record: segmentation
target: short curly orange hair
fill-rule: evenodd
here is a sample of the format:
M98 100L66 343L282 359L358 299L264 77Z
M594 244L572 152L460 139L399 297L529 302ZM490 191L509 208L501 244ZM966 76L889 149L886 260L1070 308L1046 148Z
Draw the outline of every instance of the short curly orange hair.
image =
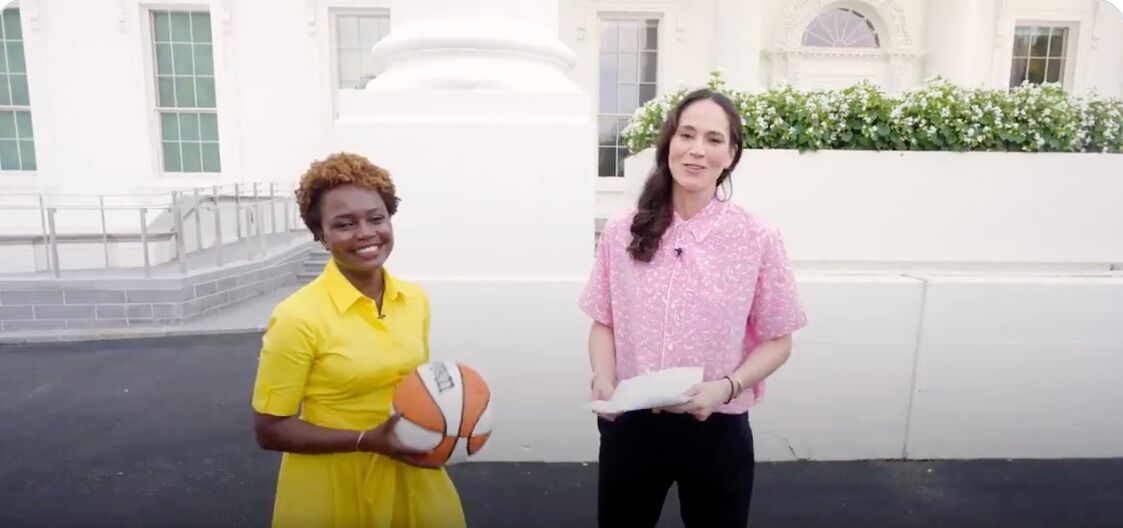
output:
M317 241L321 240L322 234L320 199L326 191L342 185L354 185L377 192L381 195L391 216L396 213L400 200L397 196L395 187L387 171L375 165L364 157L356 154L342 152L331 155L324 159L313 162L307 172L302 176L300 185L295 194L302 219Z

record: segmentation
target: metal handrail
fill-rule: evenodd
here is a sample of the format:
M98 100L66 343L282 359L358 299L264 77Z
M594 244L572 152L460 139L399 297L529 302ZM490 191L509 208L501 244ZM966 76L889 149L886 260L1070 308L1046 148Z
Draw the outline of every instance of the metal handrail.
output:
M139 227L144 263L144 275L150 278L152 266L150 255L148 215L150 211L168 212L171 216L172 228L157 234L174 237L175 257L181 275L188 272L185 219L193 216L196 239L195 252L213 248L218 267L224 266L222 208L221 203L232 196L235 220L236 242L252 237L247 244L251 262L264 252L264 234L279 232L276 215L277 204L284 208L284 232L291 232L294 224L290 206L295 203L294 186L275 182L232 183L234 193L224 193L228 185L217 185L169 191L170 193L96 194L53 194L18 192L5 195L35 197L37 205L1 204L0 209L15 210L39 210L43 240L48 244L47 265L56 278L62 276L58 250L59 240L56 216L59 211L98 211L100 218L100 238L103 246L104 268L111 268L109 232L106 211L136 210L139 214ZM169 203L106 204L106 198L141 197L170 196ZM209 247L203 247L202 226L204 209L210 209L215 226L214 239ZM49 203L64 197L97 199L97 205ZM261 206L269 205L269 232L265 230ZM243 189L249 189L251 200L243 204ZM187 195L191 196L191 209L184 208L183 203ZM242 232L242 214L247 216L246 234ZM263 184L268 186L268 196L261 192ZM289 192L278 194L278 189L285 187ZM303 225L299 222L294 222L298 230Z

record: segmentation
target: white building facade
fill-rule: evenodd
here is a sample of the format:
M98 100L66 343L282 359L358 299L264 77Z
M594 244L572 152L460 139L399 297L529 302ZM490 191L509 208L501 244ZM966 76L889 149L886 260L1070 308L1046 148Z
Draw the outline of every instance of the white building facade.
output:
M23 0L9 4L3 17L7 95L0 100L0 188L87 192L142 188L179 188L240 181L294 181L311 160L331 150L341 92L359 89L380 70L368 50L393 29L393 4L388 0L249 1ZM617 134L634 108L664 90L702 84L710 71L720 68L731 86L757 91L788 82L804 88L833 88L869 79L892 91L914 87L937 74L965 86L1003 88L1022 82L1058 82L1075 93L1123 94L1123 16L1104 0L753 0L559 0L559 34L578 59L569 76L590 95L589 113L598 117L596 174L601 192L618 188L625 155Z

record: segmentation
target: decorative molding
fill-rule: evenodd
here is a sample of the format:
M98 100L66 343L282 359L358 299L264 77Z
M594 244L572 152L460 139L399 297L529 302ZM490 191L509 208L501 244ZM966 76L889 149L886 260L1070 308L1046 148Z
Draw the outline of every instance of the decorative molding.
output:
M908 26L908 21L904 11L896 0L855 0L845 3L860 10L864 7L872 10L888 28L877 28L879 35L885 35L889 37L891 47L911 47L913 43ZM826 8L838 3L838 0L798 0L788 11L780 23L779 41L777 47L782 48L800 46L803 33L809 23Z

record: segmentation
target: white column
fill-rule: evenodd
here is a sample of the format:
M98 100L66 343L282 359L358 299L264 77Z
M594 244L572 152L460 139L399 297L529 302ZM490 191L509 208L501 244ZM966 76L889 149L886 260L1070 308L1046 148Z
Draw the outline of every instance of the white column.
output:
M981 81L971 74L978 70L975 61L988 61L988 42L982 39L977 39L976 23L980 9L993 9L993 3L976 0L941 0L929 3L927 15L928 27L927 49L928 53L926 62L925 77L929 79L938 75L954 83L969 86L977 84Z
M432 301L431 357L461 361L480 370L491 384L499 418L484 455L491 460L593 460L596 454L595 422L582 407L588 392L586 339L589 322L575 304L590 270L594 241L594 182L596 166L596 134L588 96L565 75L573 63L572 53L559 42L556 0L407 0L393 5L393 31L373 51L389 68L356 94L341 93L339 116L335 129L336 148L358 152L390 171L403 201L394 222L397 243L387 269L424 286Z
M761 52L764 45L763 18L763 0L715 0L714 20L714 62L716 67L722 69L722 75L731 88L756 91L764 88L761 59Z

